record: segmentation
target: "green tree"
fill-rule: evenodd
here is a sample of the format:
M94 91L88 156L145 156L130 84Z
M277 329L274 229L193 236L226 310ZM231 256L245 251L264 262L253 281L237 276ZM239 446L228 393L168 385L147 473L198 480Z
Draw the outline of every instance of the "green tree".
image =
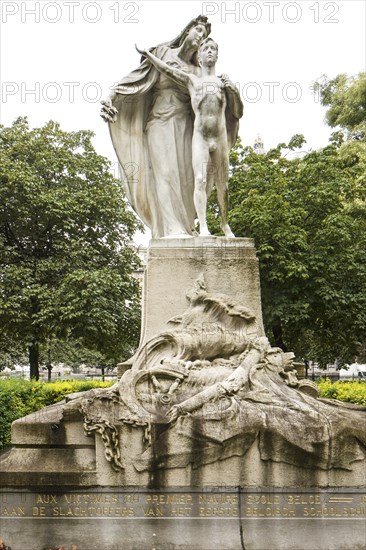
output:
M356 76L349 77L347 74L339 74L334 79L330 79L325 75L319 80L314 83L314 90L320 94L320 98L322 105L328 107L325 118L328 125L333 127L339 126L347 131L350 138L358 140L365 140L366 136L366 72L361 72Z
M0 324L2 332L11 340L28 346L31 377L39 378L39 348L54 338L81 340L84 345L101 353L107 358L120 359L136 343L139 321L138 285L131 273L138 260L129 242L138 224L126 205L121 185L111 174L109 161L96 153L92 145L92 133L88 131L68 132L62 131L57 123L51 121L41 128L30 129L26 118L19 118L9 127L0 126Z
M349 361L358 353L361 343L365 341L366 309L366 156L362 142L342 142L342 134L333 134L331 143L323 149L290 159L288 155L289 150L301 147L304 141L303 136L295 135L288 145L281 144L264 155L258 155L250 148L244 148L239 144L231 155L232 174L229 187L231 207L229 220L236 237L254 237L260 263L263 314L266 330L275 345L295 351L298 356L326 363L338 357L342 361ZM219 231L217 211L212 205L210 215L211 229Z

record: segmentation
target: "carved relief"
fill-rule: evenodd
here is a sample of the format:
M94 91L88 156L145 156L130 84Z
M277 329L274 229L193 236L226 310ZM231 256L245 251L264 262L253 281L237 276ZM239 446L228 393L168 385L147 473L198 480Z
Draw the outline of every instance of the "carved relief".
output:
M243 456L258 438L261 459L291 463L299 467L336 468L351 469L352 462L363 459L366 441L363 408L318 398L316 385L309 381L299 381L293 365L294 355L270 346L268 339L257 335L256 320L253 313L227 296L209 294L202 276L187 294L189 305L183 316L170 320L171 330L160 334L140 349L133 366L111 390L91 394L68 405L75 407L84 415L86 432L96 431L102 435L106 457L115 469L122 468L124 457L120 455L118 440L118 425L125 423L144 428L144 452L133 457L136 470L183 467L189 464L197 466L236 455Z

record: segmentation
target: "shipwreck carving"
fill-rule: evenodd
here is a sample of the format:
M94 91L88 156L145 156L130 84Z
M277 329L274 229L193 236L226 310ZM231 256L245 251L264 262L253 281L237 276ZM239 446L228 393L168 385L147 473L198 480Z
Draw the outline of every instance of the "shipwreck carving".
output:
M121 454L118 442L118 429L124 422L143 429L144 451L133 458L135 468L139 471L160 468L184 467L190 464L195 467L236 455L243 456L257 439L261 458L306 467L352 469L352 462L365 459L366 432L363 408L318 398L316 385L308 381L299 381L293 365L293 354L271 347L267 338L258 336L255 316L249 309L227 296L208 293L202 276L187 294L189 305L183 316L170 320L171 329L155 337L140 349L133 366L111 390L89 392L87 396L70 401L66 408L79 410L84 415L84 425L87 432L97 431L102 435L106 457L115 469L123 468L124 458Z

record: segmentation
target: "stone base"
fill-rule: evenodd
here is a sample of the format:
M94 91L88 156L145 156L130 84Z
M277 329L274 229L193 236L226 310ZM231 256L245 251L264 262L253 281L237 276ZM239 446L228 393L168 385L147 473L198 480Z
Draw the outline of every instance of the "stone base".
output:
M260 459L257 440L243 457L235 456L196 468L158 469L154 472L137 472L130 452L141 452L143 429L121 424L119 428L124 471L115 472L105 458L103 445L99 434L85 437L81 418L62 419L62 402L13 423L13 447L2 453L0 460L1 479L0 504L0 538L13 550L70 549L85 550L144 550L148 548L159 550L270 550L363 550L366 536L365 525L366 497L364 491L366 478L364 461L354 462L352 471L307 469Z
M81 417L68 420L62 419L62 403L49 407L14 422L12 428L12 448L1 455L0 466L3 487L18 487L22 486L51 487L55 484L66 487L75 486L81 487L147 487L153 489L168 489L172 487L186 487L197 488L217 486L257 488L297 488L306 489L315 487L322 488L363 488L366 483L365 460L352 463L352 470L336 469L325 470L319 469L301 468L282 462L260 459L257 439L244 456L234 456L195 468L190 465L183 468L160 468L153 471L137 471L134 465L136 455L143 452L143 443L144 427L135 427L125 424L119 424L120 447L124 469L116 472L106 460L102 440L99 435L85 436Z
M264 335L261 307L258 263L252 239L207 238L163 239L151 242L145 276L141 346L134 368L124 376L119 386L119 402L116 394L83 400L83 408L60 402L14 422L12 428L12 447L0 455L1 480L0 539L13 550L35 550L59 548L78 550L213 550L315 550L362 550L365 542L366 472L362 449L352 447L344 462L334 462L346 467L352 459L352 470L308 468L293 465L311 464L292 437L291 452L266 454L261 455L285 459L298 450L300 459L289 463L261 459L258 432L266 433L267 424L249 424L247 416L230 416L225 431L226 397L212 409L210 401L205 411L206 417L193 414L192 424L203 424L205 441L192 437L188 449L185 442L190 432L179 432L178 422L159 439L170 420L161 407L138 408L140 416L128 416L138 401L130 401L142 374L139 394L146 407L170 400L170 391L177 390L169 376L191 376L176 365L165 365L154 347L166 342L158 335L169 329L178 343L188 329L186 293L202 275L209 291L203 296L209 302L191 301L189 313L210 312L209 293L238 320L248 317L254 319L248 326L255 337ZM214 331L200 331L203 325L193 325L192 333L206 336L186 341L199 353L192 352L192 361L218 354L212 346L221 341ZM270 370L271 363L261 364L260 373L268 366L267 378L253 375L257 387L267 390L263 380L278 381L284 395L288 395L286 382ZM187 319L183 329L174 333L166 321L183 314ZM218 325L228 350L234 338L232 331L222 332L226 325ZM252 408L266 406L259 392L252 391ZM287 431L291 416L285 414L286 399L278 408ZM232 312L231 299L251 311L242 315ZM241 363L242 372L254 373L249 362L251 350ZM88 420L91 435L85 436L81 409ZM124 466L116 471L106 457L113 447L115 466ZM306 421L293 426L307 427L310 444L313 436ZM217 427L224 432L221 439L211 431ZM97 432L101 425L106 447ZM146 350L155 358L151 365L148 360ZM209 392L218 384L207 381ZM90 421L86 403L92 403ZM113 431L104 430L106 424L112 424ZM165 453L165 434L170 453ZM234 352L226 351L227 361ZM153 445L158 441L160 454Z

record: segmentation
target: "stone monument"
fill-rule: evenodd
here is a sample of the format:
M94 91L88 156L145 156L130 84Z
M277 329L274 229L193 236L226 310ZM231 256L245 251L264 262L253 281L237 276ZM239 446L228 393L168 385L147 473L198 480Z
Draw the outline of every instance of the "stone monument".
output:
M12 447L2 457L2 532L4 541L18 550L54 545L76 545L78 550L108 549L267 550L360 549L364 547L366 498L364 494L366 437L365 408L319 398L315 383L299 379L293 364L294 355L270 346L263 329L258 263L252 239L235 239L227 223L227 175L229 149L235 141L243 104L227 75L217 77L214 70L218 49L216 43L207 38L212 27L203 16L191 21L177 38L143 52L141 65L119 83L103 105L102 116L108 123L131 206L152 231L144 280L141 341L131 367L112 388L71 395L64 401L15 422L12 429ZM217 187L224 237L209 236L206 221L206 201L213 184ZM25 545L24 528L36 538L35 546ZM197 216L200 234L194 230Z

